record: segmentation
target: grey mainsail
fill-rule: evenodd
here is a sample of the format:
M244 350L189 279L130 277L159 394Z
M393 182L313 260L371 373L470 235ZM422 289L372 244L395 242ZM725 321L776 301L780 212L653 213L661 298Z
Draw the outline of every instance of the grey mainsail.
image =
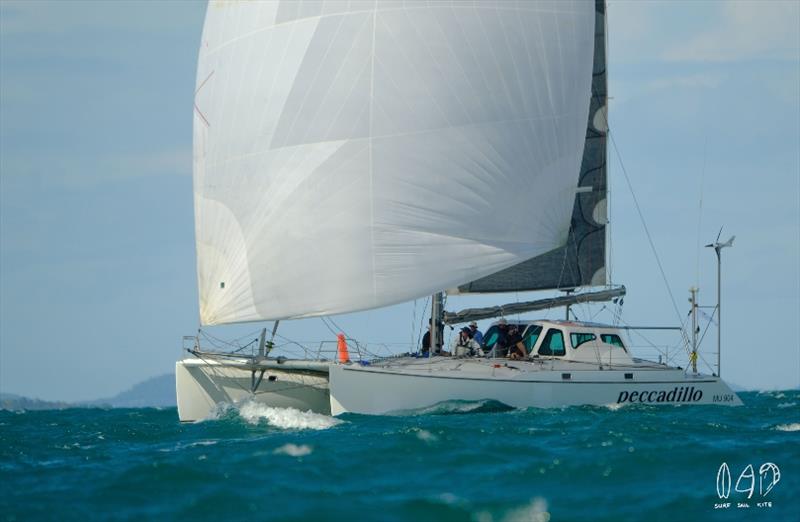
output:
M606 198L607 188L606 162L607 154L607 84L606 23L605 0L596 0L595 45L593 63L592 95L579 180L568 237L565 245L501 271L458 287L457 293L485 293L558 289L571 289L584 286L601 286L607 284L606 263L606 237L605 230L607 218Z

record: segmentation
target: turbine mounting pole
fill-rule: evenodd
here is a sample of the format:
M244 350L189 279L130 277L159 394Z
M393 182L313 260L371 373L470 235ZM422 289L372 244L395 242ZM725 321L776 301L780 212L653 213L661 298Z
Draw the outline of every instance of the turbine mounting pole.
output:
M713 248L717 257L717 305L716 309L717 313L718 338L717 361L717 376L721 378L721 293L721 250L726 247L731 247L736 236L733 236L726 241L721 243L719 239L722 231L722 227L715 242L704 246L709 248Z

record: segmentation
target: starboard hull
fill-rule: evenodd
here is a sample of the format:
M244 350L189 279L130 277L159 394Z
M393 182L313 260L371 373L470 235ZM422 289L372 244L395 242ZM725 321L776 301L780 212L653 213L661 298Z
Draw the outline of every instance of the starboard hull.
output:
M330 408L327 373L321 372L313 372L296 368L277 369L269 367L260 379L260 370L256 372L254 381L252 368L210 360L192 359L184 359L176 363L176 387L178 414L181 422L194 422L208 418L215 410L219 404L234 404L250 400L272 407L291 408L325 414L330 414ZM252 386L257 383L254 392Z
M330 370L331 412L336 415L348 412L364 414L383 414L424 408L446 400L460 400L469 401L494 400L515 408L537 407L542 408L579 405L670 404L702 404L741 405L741 401L725 382L715 376L685 375L681 370L647 371L617 371L613 370L572 372L542 371L525 374L498 369L498 375L457 375L458 371L434 372L376 369L333 365ZM634 375L626 379L625 373Z

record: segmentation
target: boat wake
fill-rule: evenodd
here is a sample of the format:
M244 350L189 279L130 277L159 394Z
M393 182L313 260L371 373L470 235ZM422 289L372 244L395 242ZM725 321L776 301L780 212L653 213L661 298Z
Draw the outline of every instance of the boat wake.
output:
M472 401L453 400L449 401L444 401L427 407L405 410L398 410L389 415L398 416L442 415L456 415L480 413L486 413L507 412L515 409L499 401L489 400Z
M258 425L265 423L273 427L289 430L302 430L306 429L317 430L325 430L342 423L344 421L329 416L308 411L304 412L294 408L288 408L270 407L252 400L248 400L237 404L220 404L214 409L206 420L219 420L227 418L238 418L252 425Z

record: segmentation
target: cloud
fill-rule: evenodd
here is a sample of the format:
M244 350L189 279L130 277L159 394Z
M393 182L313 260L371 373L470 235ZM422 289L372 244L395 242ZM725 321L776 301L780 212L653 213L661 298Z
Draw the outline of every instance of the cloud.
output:
M723 79L722 75L714 73L699 73L688 75L657 78L651 81L646 84L646 90L651 91L658 91L666 89L686 88L689 89L713 89L717 87L722 83Z
M727 2L709 1L674 2L661 0L640 1L622 0L608 0L608 29L611 60L613 64L667 62L700 63L716 62L725 63L756 59L800 61L800 3L795 0L736 0Z
M755 1L744 0L717 4L715 22L706 30L683 41L671 43L662 54L663 59L670 61L714 62L728 62L755 59L790 60L800 60L800 3L793 1Z
M33 2L26 0L3 0L0 4L3 16L3 30L6 35L28 34L32 33L73 36L82 31L102 27L110 31L137 32L153 32L191 28L196 27L196 20L186 16L187 2L180 0L161 0L155 9L143 9L140 0L120 0L113 2L98 2L94 0L73 0L68 2L61 0L40 0ZM192 9L201 13L205 11L205 5L200 2L192 2Z
M32 187L85 187L105 184L115 180L159 176L188 176L191 172L192 101L197 48L205 5L197 2L16 2L0 0L0 174L5 192L26 183ZM4 204L13 198L2 193Z

